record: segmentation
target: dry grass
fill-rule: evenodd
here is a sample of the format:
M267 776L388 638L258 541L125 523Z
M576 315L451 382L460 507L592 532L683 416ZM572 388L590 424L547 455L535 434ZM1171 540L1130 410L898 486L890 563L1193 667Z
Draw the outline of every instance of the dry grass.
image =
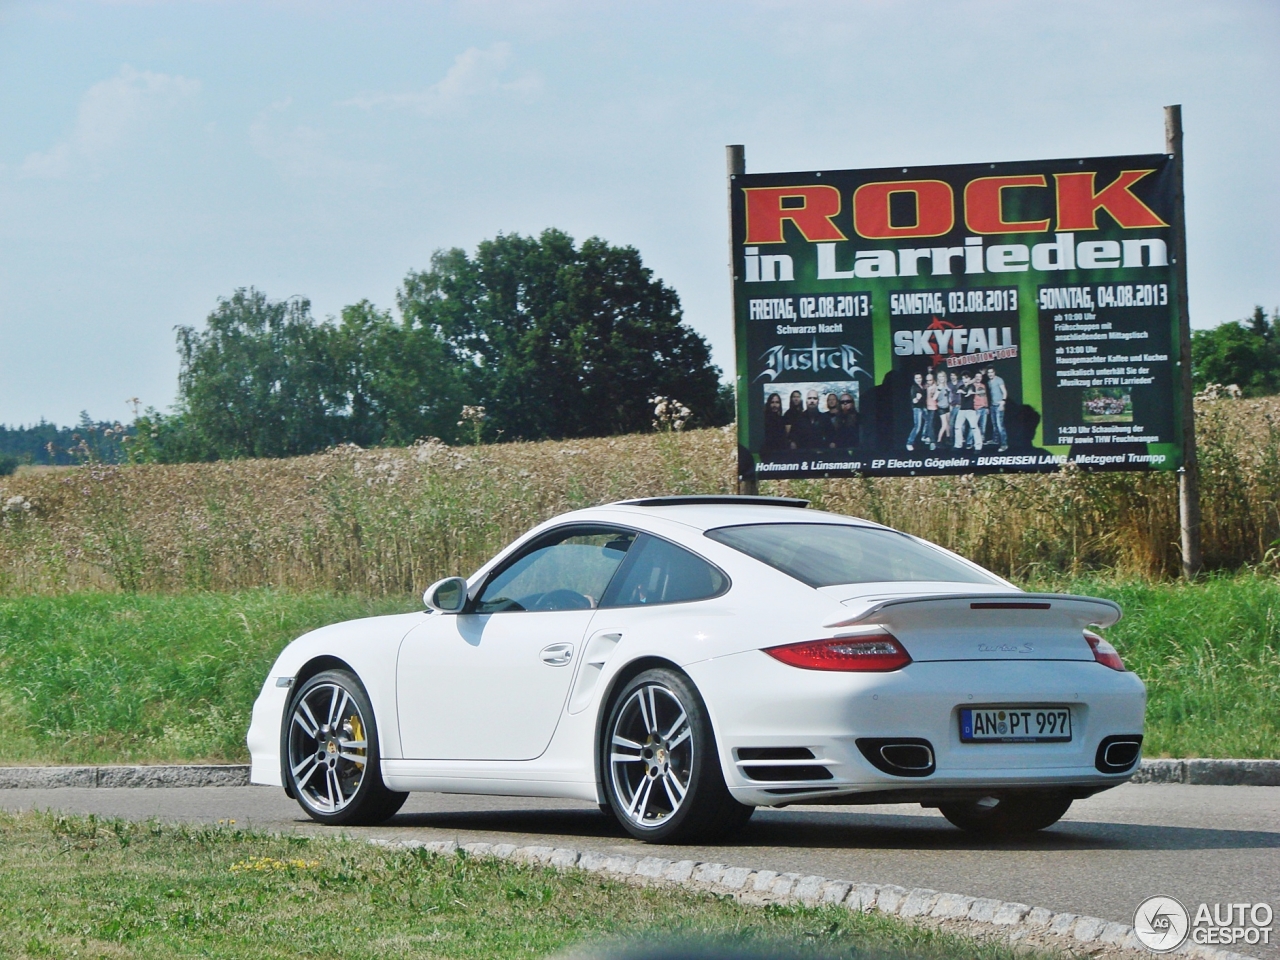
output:
M413 592L440 576L470 572L510 538L564 510L633 496L733 490L736 458L732 432L706 430L605 439L450 448L433 442L391 451L343 448L307 458L161 466L87 466L55 473L24 474L0 480L0 591L10 594L98 589L135 591L226 590L260 586L389 595ZM1172 475L1090 474L1072 470L1058 475L769 482L762 491L807 496L826 509L871 518L932 539L1007 575L1031 581L1098 570L1146 578L1172 575L1178 563L1175 481ZM1227 568L1263 561L1280 531L1280 399L1203 402L1198 413L1203 468L1204 552L1209 566Z

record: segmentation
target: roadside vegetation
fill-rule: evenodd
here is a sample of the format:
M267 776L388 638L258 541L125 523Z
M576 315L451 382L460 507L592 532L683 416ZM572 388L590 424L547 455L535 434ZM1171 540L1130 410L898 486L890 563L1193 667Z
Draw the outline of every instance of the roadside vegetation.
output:
M7 733L0 745L0 765L81 764L248 761L244 741L253 702L276 654L289 640L308 629L346 618L421 609L416 597L369 599L329 594L253 590L230 593L130 594L96 592L0 599L0 721ZM1149 685L1146 756L1280 758L1280 582L1271 576L1245 573L1215 576L1193 586L1090 579L1032 583L1029 587L1101 595L1121 602L1126 618L1108 632L1129 664Z
M0 932L7 957L159 958L196 956L242 960L259 957L338 956L349 958L538 958L588 944L712 940L729 947L725 954L775 950L777 955L882 960L940 960L961 956L975 960L1037 959L1052 956L940 932L881 915L854 913L842 908L750 907L722 897L674 888L644 888L576 872L564 873L492 859L381 849L358 841L254 834L233 826L187 827L46 814L0 815Z
M338 448L312 457L174 465L92 466L0 478L0 720L6 724L0 763L230 762L246 760L243 738L253 700L275 654L291 638L315 626L361 615L417 609L422 587L443 576L469 573L513 537L561 511L611 500L667 493L723 493L733 490L737 443L729 430L677 430L671 421L654 433L602 439L451 447L433 441L399 449ZM1120 600L1127 615L1109 634L1150 690L1146 756L1280 757L1280 562L1280 398L1201 401L1198 414L1204 477L1205 557L1214 574L1191 586L1170 579L1177 566L1176 488L1172 475L1065 473L1054 475L762 483L765 492L807 496L819 507L883 522L939 542L1027 586L1098 594Z
M287 642L307 630L344 619L421 608L414 602L314 594L283 595L266 590L232 594L146 595L83 593L58 597L27 597L0 601L0 723L7 732L0 750L0 764L98 764L160 762L246 762L245 739L252 707L274 657Z
M0 594L54 593L93 589L133 591L233 590L256 587L406 597L442 576L469 573L515 535L564 510L630 497L674 493L727 493L736 482L736 438L729 429L667 430L621 437L452 447L436 442L370 451L347 445L310 457L189 464L117 466L93 464L65 471L0 478ZM822 480L763 483L762 491L809 497L819 507L880 521L939 543L1018 580L1100 573L1124 579L1157 579L1176 575L1179 560L1175 477L1170 474L1068 472L1052 475ZM1201 442L1205 561L1211 570L1270 563L1280 527L1280 398L1201 401L1197 425Z
M1280 759L1280 581L1271 575L1247 571L1234 575L1215 575L1198 584L1122 582L1094 578L1059 584L1065 591L1105 597L1119 602L1125 611L1125 618L1106 633L1123 655L1127 666L1146 681L1148 694L1144 756L1264 758Z

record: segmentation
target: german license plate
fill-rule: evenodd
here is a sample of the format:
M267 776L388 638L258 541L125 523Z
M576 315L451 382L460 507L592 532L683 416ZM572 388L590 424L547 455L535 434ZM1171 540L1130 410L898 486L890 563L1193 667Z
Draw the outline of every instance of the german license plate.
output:
M1008 706L989 708L963 708L960 712L960 734L962 742L1000 742L1007 743L1030 742L1068 742L1072 739L1070 709L1066 707L1030 707Z

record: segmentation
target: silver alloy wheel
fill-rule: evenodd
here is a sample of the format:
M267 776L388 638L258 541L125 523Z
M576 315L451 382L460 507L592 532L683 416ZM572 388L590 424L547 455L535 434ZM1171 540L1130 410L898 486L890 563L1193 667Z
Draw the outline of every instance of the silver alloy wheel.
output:
M609 767L614 792L623 807L622 814L639 827L650 828L660 826L679 810L688 792L694 764L693 732L688 714L675 692L660 683L647 683L634 690L618 711L610 735Z
M306 691L295 703L290 721L288 760L297 794L306 804L323 813L338 812L352 802L363 781L367 765L368 743L366 737L368 725L351 693L338 683L324 682Z

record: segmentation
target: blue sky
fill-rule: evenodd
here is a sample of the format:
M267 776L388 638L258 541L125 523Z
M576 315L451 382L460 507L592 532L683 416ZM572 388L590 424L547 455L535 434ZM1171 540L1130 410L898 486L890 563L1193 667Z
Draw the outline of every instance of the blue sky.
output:
M1193 325L1206 326L1280 304L1280 5L1273 2L887 2L584 3L554 0L444 3L252 2L0 2L0 423L129 417L128 397L165 409L176 390L175 324L200 325L219 297L253 284L274 298L307 295L319 317L364 298L389 307L406 272L426 266L433 250L551 226L632 246L683 299L687 320L709 339L721 367L732 365L723 146L744 142L751 172L1159 152L1163 148L1162 105L1181 102L1186 130L1190 290Z

